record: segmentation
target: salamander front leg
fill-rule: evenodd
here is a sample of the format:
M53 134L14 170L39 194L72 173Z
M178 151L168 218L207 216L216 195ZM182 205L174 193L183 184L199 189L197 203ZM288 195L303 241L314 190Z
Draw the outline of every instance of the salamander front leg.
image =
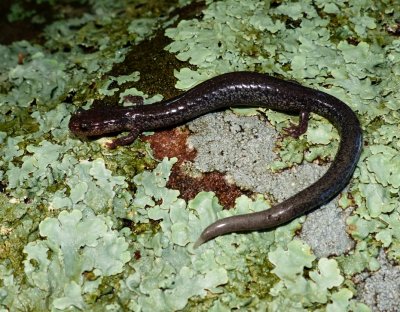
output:
M133 142L134 142L141 132L139 129L133 129L128 135L120 137L106 144L108 148L113 149L119 146L131 144Z
M289 135L295 138L299 138L298 137L306 132L308 127L309 113L308 111L301 111L299 117L300 117L299 124L297 125L293 125L293 124L289 127L283 128L284 131Z

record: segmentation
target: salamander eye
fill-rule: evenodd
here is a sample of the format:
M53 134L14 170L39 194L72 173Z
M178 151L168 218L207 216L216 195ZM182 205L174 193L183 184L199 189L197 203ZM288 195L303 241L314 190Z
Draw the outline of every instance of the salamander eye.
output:
M81 115L84 111L82 108L78 108L80 109L76 110L75 114L77 115Z
M87 123L81 123L79 126L80 130L84 132L86 132L90 130L90 125Z

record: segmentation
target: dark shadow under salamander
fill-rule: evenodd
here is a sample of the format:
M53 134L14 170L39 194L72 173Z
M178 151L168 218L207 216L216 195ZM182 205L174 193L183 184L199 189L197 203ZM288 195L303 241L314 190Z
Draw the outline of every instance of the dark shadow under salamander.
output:
M109 144L109 148L132 143L141 132L178 125L202 115L219 109L233 107L263 107L284 112L301 114L301 122L298 128L287 130L290 134L296 137L305 132L309 113L313 112L326 118L336 127L341 137L338 151L328 171L317 181L305 189L284 201L264 211L234 216L218 220L205 229L196 243L196 247L209 240L227 233L260 230L273 228L289 221L313 209L326 203L340 192L348 183L354 171L360 155L362 146L362 131L356 115L347 105L338 99L325 93L301 85L296 83L279 79L263 74L248 72L234 72L218 76L202 83L181 95L174 98L149 105L139 105L131 107L119 107L95 108L84 111L80 110L70 118L69 128L74 134L85 137L94 136L123 131L129 131L128 135L114 140Z

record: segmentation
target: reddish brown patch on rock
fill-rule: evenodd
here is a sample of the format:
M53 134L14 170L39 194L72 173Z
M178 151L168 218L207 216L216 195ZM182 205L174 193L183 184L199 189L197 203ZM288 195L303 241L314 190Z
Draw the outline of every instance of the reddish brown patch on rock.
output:
M226 208L233 208L237 198L243 194L250 195L252 192L244 192L238 187L226 181L224 174L218 172L204 173L197 177L189 176L183 168L184 164L192 161L196 155L195 149L190 149L186 143L190 133L188 129L184 128L176 128L171 130L158 131L153 135L146 137L142 136L142 140L149 142L156 158L158 159L177 157L178 161L173 167L167 186L170 188L180 190L180 197L187 201L192 199L201 191L213 191L219 199L220 204Z
M175 128L171 130L157 131L153 135L149 136L142 136L142 140L150 143L152 149L156 158L161 160L165 157L171 158L176 157L178 158L178 162L176 165L189 160L189 161L194 159L196 155L196 151L194 149L190 149L187 145L186 142L189 135L189 130L186 128Z
M180 197L187 201L194 198L200 191L213 191L219 199L219 203L226 208L230 208L234 207L236 198L245 193L238 187L228 183L225 179L223 174L218 172L203 173L201 177L192 177L183 173L180 167L175 166L167 184L167 187L180 190Z

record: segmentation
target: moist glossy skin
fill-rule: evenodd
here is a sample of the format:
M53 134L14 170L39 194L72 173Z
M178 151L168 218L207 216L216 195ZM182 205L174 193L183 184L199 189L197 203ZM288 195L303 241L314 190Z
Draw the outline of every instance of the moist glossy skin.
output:
M319 180L295 195L265 211L229 217L221 219L208 226L195 244L195 248L208 240L227 233L270 229L285 223L313 209L326 203L341 191L346 185L352 176L361 152L362 142L362 134L359 122L355 114L346 104L334 97L322 92L299 85L299 84L274 78L264 74L249 72L235 72L218 76L202 83L178 97L153 104L126 108L117 107L80 111L71 117L69 126L71 131L77 135L85 137L123 131L130 131L129 135L115 140L108 146L112 148L133 142L141 132L178 125L204 114L223 108L248 106L253 107L264 107L290 113L301 113L304 118L311 112L318 114L328 119L337 129L341 138L337 154L329 169ZM305 131L306 119L296 131L289 131L293 136L297 136Z

